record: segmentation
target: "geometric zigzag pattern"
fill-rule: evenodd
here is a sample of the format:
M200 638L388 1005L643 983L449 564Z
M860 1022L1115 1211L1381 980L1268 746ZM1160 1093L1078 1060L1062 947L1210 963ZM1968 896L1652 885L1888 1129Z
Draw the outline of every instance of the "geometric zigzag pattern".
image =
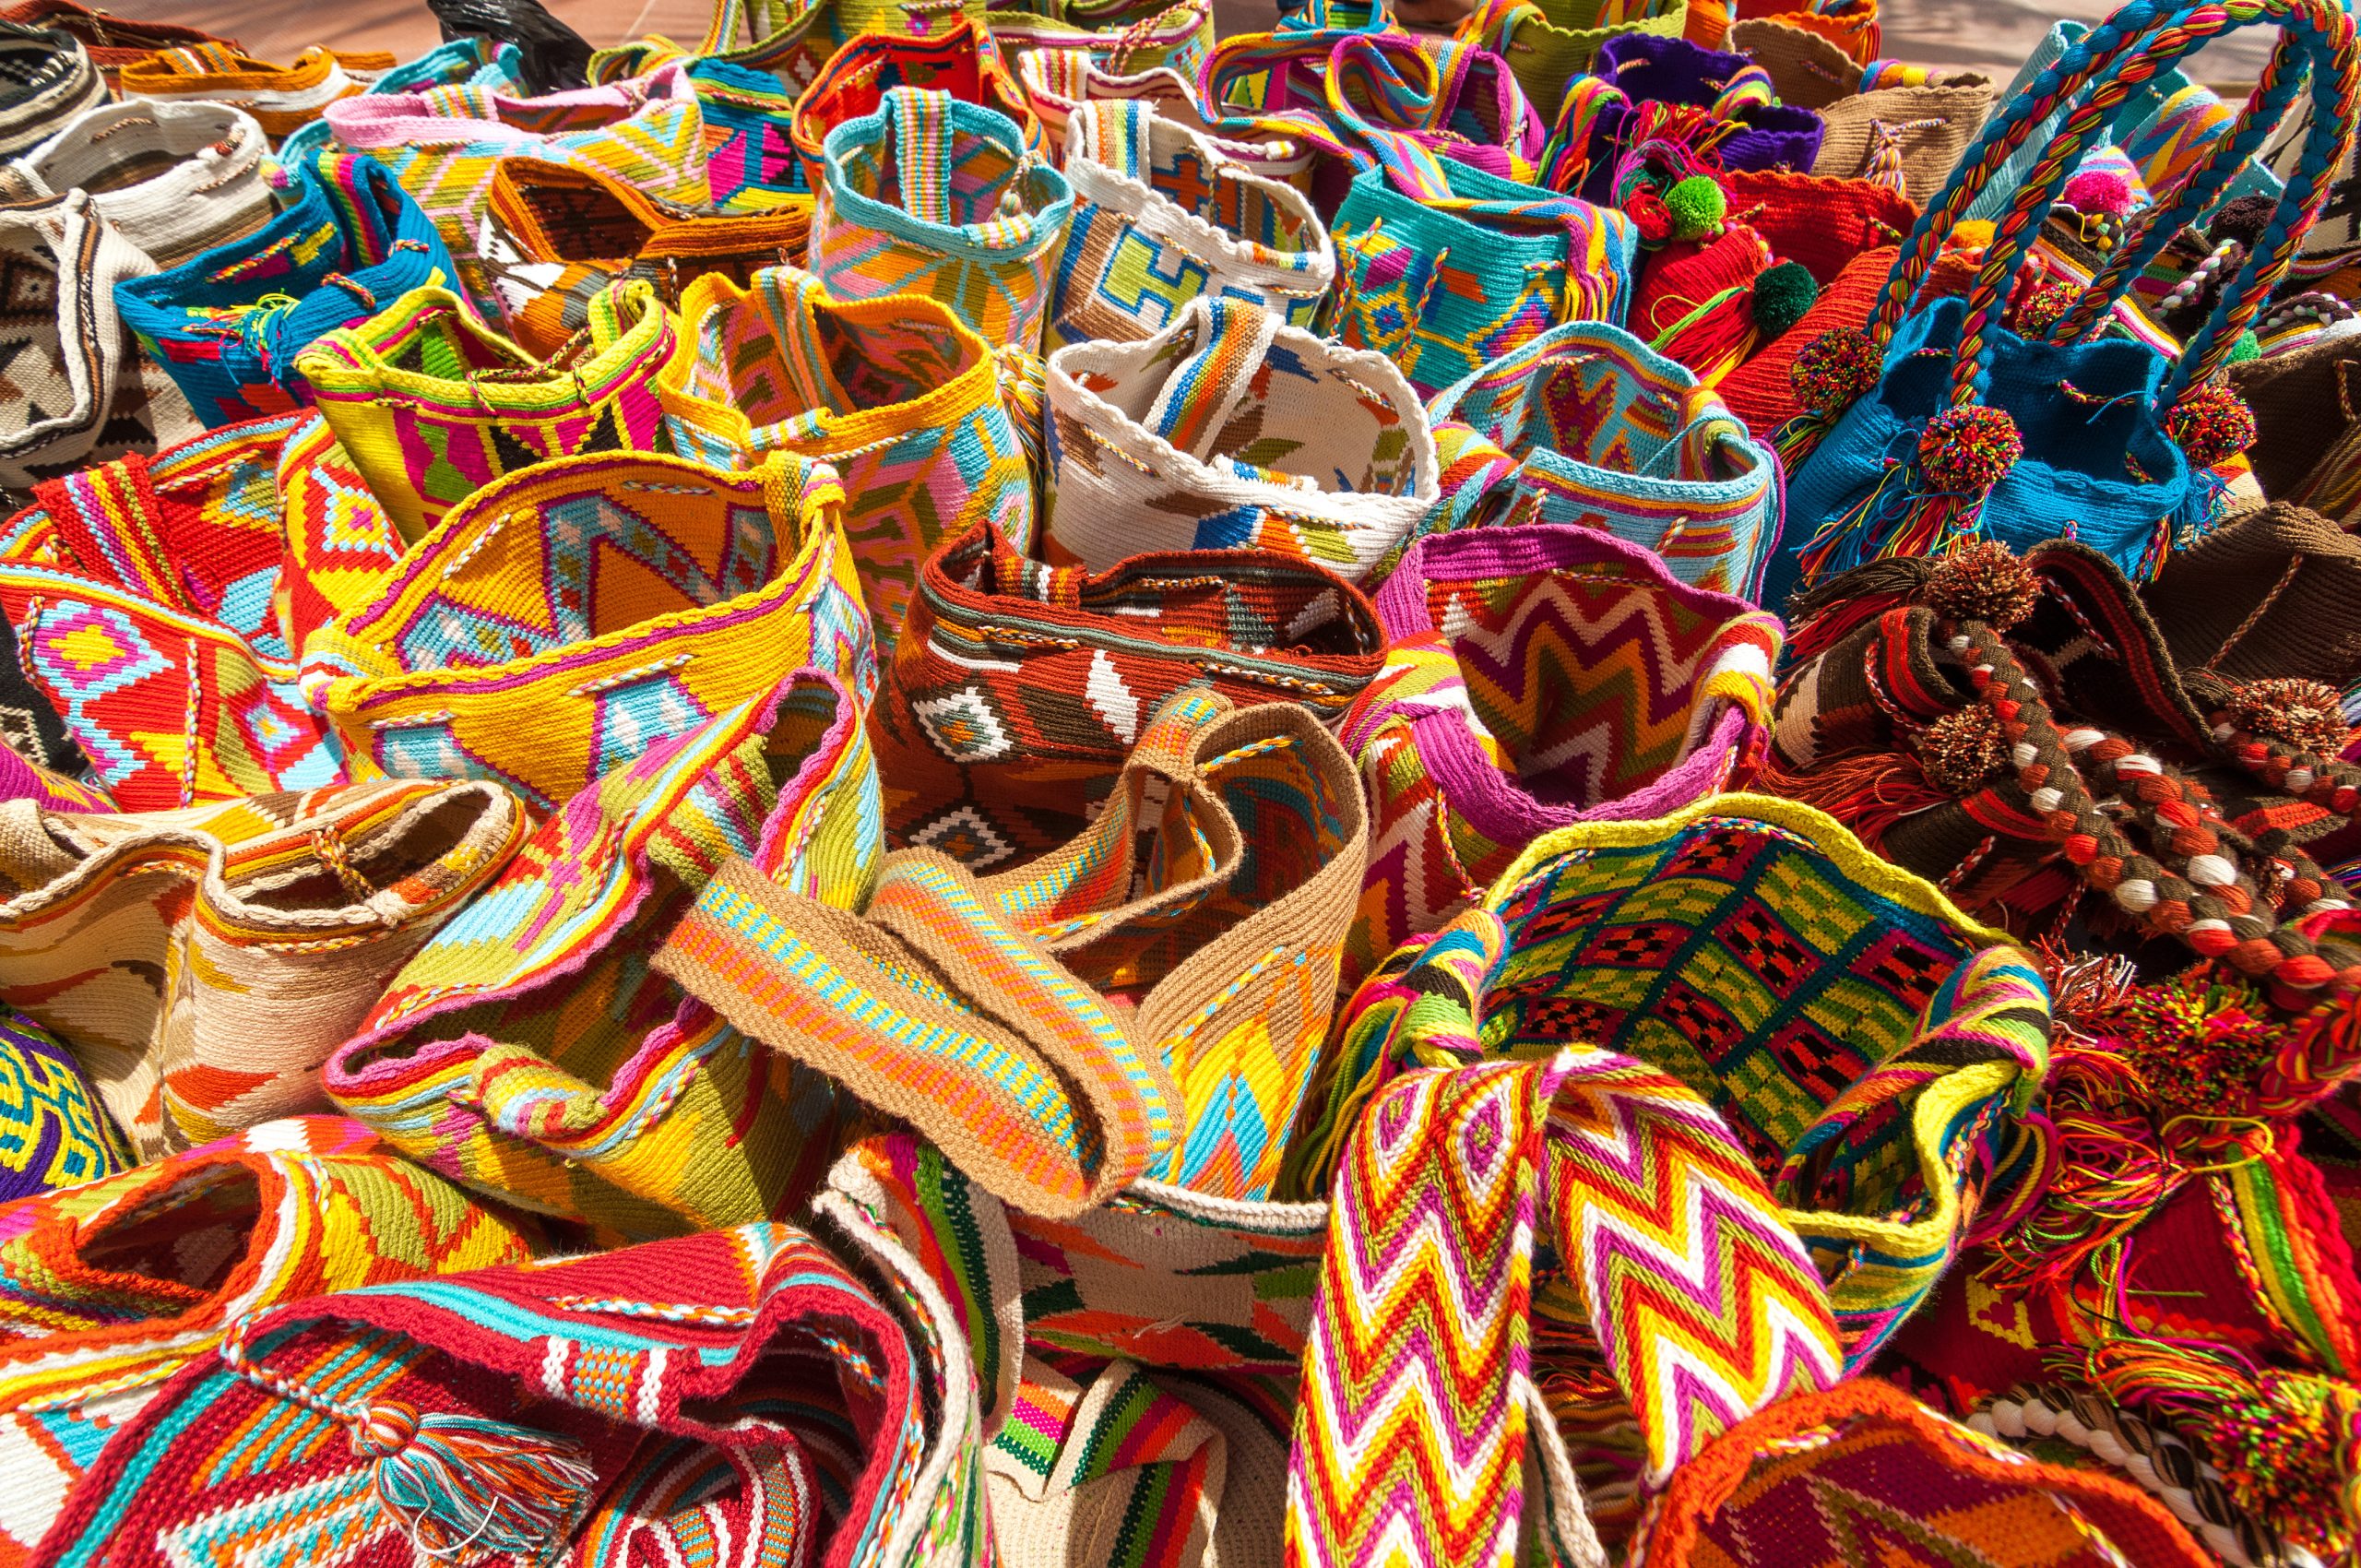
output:
M1314 1568L1392 1562L1498 1565L1520 1561L1528 1468L1554 1491L1572 1481L1546 1428L1532 1426L1530 1290L1536 1220L1547 1225L1569 1274L1580 1282L1602 1353L1637 1416L1655 1480L1743 1418L1791 1391L1827 1388L1840 1379L1843 1358L1826 1297L1798 1241L1718 1116L1678 1080L1608 1051L1568 1051L1549 1059L1410 1072L1385 1087L1360 1123L1341 1166L1309 1347L1288 1479L1287 1562Z

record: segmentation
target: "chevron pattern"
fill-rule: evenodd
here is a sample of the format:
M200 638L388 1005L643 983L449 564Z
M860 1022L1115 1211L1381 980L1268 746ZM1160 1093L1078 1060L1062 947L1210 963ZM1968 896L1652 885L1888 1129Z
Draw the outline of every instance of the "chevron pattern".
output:
M1781 630L1776 618L1737 599L1679 584L1657 562L1584 531L1548 527L1514 527L1431 538L1414 547L1396 570L1424 587L1417 601L1392 589L1380 603L1391 638L1384 669L1346 719L1341 737L1357 756L1374 814L1370 861L1345 967L1354 984L1405 939L1437 930L1503 871L1537 831L1584 818L1660 814L1728 785L1764 743Z
M1550 1478L1551 1434L1530 1434L1532 1247L1542 1226L1582 1289L1603 1358L1631 1402L1659 1478L1743 1417L1793 1390L1829 1387L1841 1377L1842 1353L1826 1298L1798 1241L1718 1116L1678 1080L1608 1051L1570 1051L1541 1060L1411 1072L1381 1092L1358 1127L1341 1169L1311 1335L1289 1471L1287 1562L1304 1567L1453 1564L1501 1568L1521 1561L1528 1468Z
M1727 1428L1791 1390L1829 1388L1843 1375L1845 1355L1825 1289L1804 1246L1726 1125L1695 1092L1668 1074L1607 1052L1579 1053L1550 1110L1545 1139L1544 1197L1563 1257L1588 1309L1601 1354L1626 1392L1647 1446L1645 1479L1656 1485Z

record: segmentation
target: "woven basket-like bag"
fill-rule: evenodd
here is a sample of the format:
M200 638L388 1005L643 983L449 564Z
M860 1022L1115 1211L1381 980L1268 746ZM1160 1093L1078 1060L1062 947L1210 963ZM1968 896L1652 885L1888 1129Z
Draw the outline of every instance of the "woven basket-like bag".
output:
M1335 273L1335 252L1325 228L1296 188L1230 165L1228 150L1144 101L1083 103L1067 122L1065 171L1074 194L1074 213L1044 339L1048 350L1091 339L1131 340L1169 328L1190 301L1206 294L1259 306L1294 327L1317 331Z
M773 452L829 463L848 494L843 522L883 659L898 639L920 564L942 538L988 521L1021 550L1035 539L1035 467L1004 396L1010 377L1021 374L943 304L924 297L896 296L848 301L833 297L813 274L784 266L758 272L746 291L718 278L693 286L682 304L681 345L656 382L668 432L676 449L719 467L755 467Z
M1282 325L1272 314L1242 300L1199 297L1165 330L1137 344L1086 343L1057 351L1049 362L1045 552L1051 562L1104 571L1140 552L1251 548L1304 556L1358 583L1428 517L1439 498L1437 458L1424 407L1388 361Z
M420 288L362 322L325 334L298 357L296 366L331 430L405 541L421 541L454 508L491 481L551 459L583 453L653 450L663 428L652 382L674 348L673 320L648 282L616 285L588 301L586 326L542 359L480 325L457 296L440 287Z
M1255 550L1195 550L1133 555L1102 574L1032 562L986 526L946 541L922 566L917 596L871 717L887 795L887 830L895 844L932 849L981 870L1018 863L1069 841L1100 808L1148 719L1175 692L1202 683L1240 704L1284 698L1304 705L1333 726L1378 671L1384 640L1367 596L1334 572L1300 556Z
M1655 555L1588 529L1541 524L1489 527L1422 540L1404 555L1375 599L1389 647L1384 669L1347 716L1339 734L1358 761L1384 857L1371 864L1347 949L1346 982L1356 984L1406 940L1440 930L1539 834L1580 821L1659 817L1725 789L1745 787L1766 743L1772 675L1782 636L1775 619L1736 598L1679 583Z
M1681 581L1759 601L1765 569L1780 539L1786 496L1776 459L1687 368L1659 355L1619 328L1601 324L1572 323L1548 331L1436 396L1429 406L1453 481L1424 532L1464 528L1513 510L1520 518L1596 529L1658 553Z
M1038 350L1074 201L1065 177L1024 143L1021 129L1004 115L933 91L897 87L886 93L876 113L842 123L829 132L825 144L825 178L817 197L810 252L810 268L841 299L863 299L896 293L926 294L953 307L986 341Z
M870 625L842 522L843 490L831 469L779 455L754 471L725 471L670 457L628 454L587 456L539 464L483 488L407 555L379 591L308 638L301 675L306 695L334 726L358 777L501 778L545 813L664 737L683 733L775 688L782 669L820 667L865 697L876 677ZM536 715L529 728L514 722L520 709Z

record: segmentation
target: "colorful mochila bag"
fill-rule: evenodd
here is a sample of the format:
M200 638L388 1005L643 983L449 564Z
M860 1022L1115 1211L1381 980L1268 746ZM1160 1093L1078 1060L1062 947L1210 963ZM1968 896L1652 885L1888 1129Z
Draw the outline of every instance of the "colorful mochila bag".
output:
M1430 398L1492 364L1559 323L1620 321L1631 289L1638 232L1623 213L1500 178L1459 162L1436 160L1411 143L1396 140L1401 160L1358 175L1333 222L1339 270L1335 335L1349 347L1370 350L1393 360L1421 396Z
M376 52L338 53L320 46L306 47L284 66L243 53L228 43L209 42L161 50L121 67L116 80L122 99L172 105L190 103L228 104L251 113L275 144L322 115L329 104L365 90L368 82L397 64L393 54Z
M371 998L434 931L490 882L525 837L525 817L514 798L492 785L439 781L346 787L309 793L266 795L186 812L75 814L42 811L27 800L0 804L0 953L6 959L0 1001L69 1040L118 1124L148 1158L282 1115L326 1109L317 1069L365 1014Z
M1053 156L1046 132L997 47L994 33L979 23L955 14L925 34L863 33L838 50L794 101L789 133L806 191L816 192L825 184L824 144L826 137L837 125L877 113L886 92L897 88L934 90L1002 114L1018 126L1026 151L1042 160Z
M1086 60L1068 67L1059 65L1063 56L1034 53L1022 55L1016 63L1020 79L1054 147L1064 149L1074 115L1086 103L1100 101L1140 101L1152 105L1158 119L1173 122L1209 138L1224 161L1240 171L1309 193L1315 155L1313 148L1280 130L1223 130L1216 123L1228 118L1201 101L1194 74L1185 76L1168 66L1118 72Z
M115 303L118 284L152 272L153 265L98 208L89 193L77 188L61 196L0 205L0 234L19 274L24 306L12 315L4 339L12 366L6 427L0 430L0 489L23 492L42 481L128 454L148 453L198 434L202 428L162 368L144 354Z
M835 1156L832 1087L736 1030L648 968L641 955L685 909L727 856L742 856L780 887L839 909L865 900L880 851L879 795L860 706L836 676L807 670L678 735L660 737L546 816L503 876L395 974L322 1075L336 1102L421 1163L516 1209L587 1221L607 1234L643 1238L763 1219L809 1197Z
M802 255L809 240L810 203L796 200L758 213L728 213L669 203L599 171L527 156L503 157L493 176L481 244L494 290L519 346L544 359L588 325L591 303L619 283L643 279L676 312L695 280L714 273L746 285L757 271Z
M1046 159L1025 146L1019 126L1003 115L936 91L896 87L884 94L875 113L838 124L825 139L825 179L816 197L808 265L835 295L848 300L906 292L931 296L950 306L989 343L1038 350L1074 201L1068 182Z
M1698 1568L1743 1562L1793 1568L1840 1561L1870 1533L1904 1562L1975 1562L2015 1568L2094 1568L2125 1562L2189 1568L2211 1562L2165 1508L2123 1481L2033 1459L1930 1412L1879 1379L1844 1376L1840 1329L1813 1256L1728 1121L1679 1075L1611 1050L1526 1043L1529 1059L1470 1063L1475 1040L1430 1034L1437 1066L1408 1072L1376 1097L1338 1173L1330 1245L1321 1267L1288 1473L1287 1561L1348 1563L1399 1550L1447 1560ZM1557 1266L1537 1267L1544 1240Z
M540 361L478 323L457 296L444 288L420 288L362 323L326 334L295 362L332 431L406 542L421 540L454 506L500 476L571 454L654 450L663 428L652 381L674 350L673 322L648 282L621 284L588 301L586 326Z
M1169 327L1191 299L1205 294L1257 305L1299 329L1317 330L1335 270L1335 246L1306 198L1293 187L1237 167L1212 139L1170 118L1146 101L1130 100L1080 103L1067 124L1065 173L1075 196L1072 225L1056 270L1055 296L1046 327L1046 350L1088 340L1139 339Z
M865 1101L917 1126L986 1188L1025 1213L1071 1220L1143 1176L1216 1198L1257 1204L1269 1196L1330 1027L1339 952L1366 844L1365 817L1348 758L1311 714L1285 702L1238 710L1215 692L1180 693L1150 719L1098 817L1071 843L1015 871L980 878L932 850L891 855L860 919L793 895L750 867L727 867L674 931L656 964L741 1028L826 1074Z
M2301 86L2295 72L2263 81L2240 134L2225 138L2134 241L2121 244L2071 305L2045 328L2002 321L2016 274L2069 170L2106 128L2132 86L2236 21L2137 4L2083 40L1989 123L1905 242L1867 332L1828 334L1806 349L1794 373L1814 413L1781 434L1791 469L1792 545L1773 572L1767 591L1776 597L1878 557L1935 553L1955 540L1987 535L2018 549L2068 532L2135 577L2149 576L2178 532L2208 522L2217 487L2201 472L2248 444L2252 415L2214 378L2262 299L2276 286L2329 173L2349 148L2361 69L2349 17L2336 6L2291 3L2260 14L2285 26L2288 48L2303 55L2320 110L2299 170L2203 327L2176 359L2142 342L2090 334L2149 261L2215 198ZM1918 299L1940 244L1983 184L2056 103L2073 106L1997 229L1966 299Z
M0 1012L0 1075L12 1087L8 1099L0 1108L0 1205L113 1175L136 1163L128 1144L70 1049L47 1030L13 1013Z
M858 698L875 687L875 659L852 557L842 530L843 489L832 469L778 455L754 471L724 471L666 457L627 454L559 459L521 470L480 490L410 552L381 592L312 636L304 650L303 689L342 740L358 773L395 778L491 778L509 785L537 812L550 811L661 737L679 734L775 688L781 670L815 666L844 680ZM513 722L520 710L536 716L529 728Z
M834 466L848 494L843 523L882 659L891 657L923 560L943 535L986 518L1021 551L1035 538L1035 474L1024 437L1003 398L1004 383L1016 371L948 306L922 295L836 300L815 276L791 266L758 271L744 290L718 277L694 284L682 303L679 345L655 384L672 448L717 467L754 466L778 451Z
M1037 79L1076 83L1092 69L1121 75L1155 70L1172 71L1192 81L1216 44L1216 19L1209 0L1032 0L1022 6L991 6L987 18L994 39L1046 124L1052 117L1031 87Z
M225 1334L244 1314L318 1294L526 1261L547 1245L536 1226L500 1215L398 1156L353 1122L322 1116L282 1120L95 1182L12 1205L0 1227L0 1563L15 1568L50 1560L36 1550L93 1465L125 1451L116 1440L143 1409L176 1405L161 1393L175 1373L213 1357Z
M1141 552L1252 548L1307 557L1358 583L1427 517L1439 500L1437 456L1421 401L1390 362L1290 327L1250 301L1200 295L1166 329L1138 343L1083 343L1056 351L1048 362L1044 548L1050 561L1103 572Z
M1484 528L1420 540L1401 558L1375 599L1388 645L1385 666L1345 719L1339 736L1358 763L1372 813L1372 855L1347 951L1346 983L1356 984L1405 941L1441 930L1538 835L1580 821L1656 819L1722 790L1745 788L1764 748L1781 630L1775 618L1735 598L1679 583L1655 555L1584 528L1531 524Z
M302 698L272 602L283 543L278 458L297 416L284 415L208 432L147 459L135 454L36 487L35 502L0 529L0 609L16 631L20 672L54 710L113 804L129 811L151 811L335 784L345 778L341 754Z
M528 156L599 171L660 199L696 208L712 200L706 172L704 124L691 81L677 65L657 69L645 78L532 98L515 98L489 88L459 86L402 95L366 95L340 102L327 116L336 148L368 154L390 168L441 232L460 271L459 290L491 323L502 322L501 302L482 256L482 236L492 183L504 158Z
M279 412L311 401L308 385L295 369L297 356L328 330L354 326L423 287L455 288L458 276L444 239L386 169L369 158L332 154L291 166L297 188L291 204L260 230L152 276L126 279L116 291L117 307L146 350L173 379L208 429Z
M1483 48L1507 60L1526 97L1545 117L1554 117L1576 79L1592 71L1603 46L1614 39L1629 36L1679 38L1694 0L1640 0L1634 5L1617 0L1551 0L1547 6L1533 0L1482 0L1459 25L1454 36L1461 42Z
M327 1538L355 1568L398 1568L420 1559L511 1563L691 1560L711 1550L718 1564L944 1564L981 1524L971 1468L934 1465L938 1382L906 1316L923 1304L876 1293L824 1245L787 1224L753 1224L612 1251L331 1294L241 1315L213 1353L193 1361L76 1489L45 1547L61 1568L161 1568L193 1550L269 1551L300 1518L303 1543ZM291 1435L255 1444L255 1431Z
M1692 374L1613 326L1578 321L1551 329L1434 397L1429 405L1448 473L1445 494L1420 531L1459 529L1502 516L1595 529L1654 552L1684 581L1760 603L1764 573L1780 540L1785 495L1778 461Z
M2047 1058L2048 993L2030 957L2001 932L1971 921L1929 884L1876 858L1830 816L1795 803L1740 794L1709 797L1654 821L1582 821L1537 837L1475 905L1435 936L1407 943L1361 985L1339 1030L1333 1077L1313 1088L1323 1111L1299 1142L1301 1190L1325 1190L1329 1170L1382 1081L1401 1065L1465 1055L1527 1057L1568 1040L1594 1041L1680 1081L1714 1106L1764 1181L1826 1287L1846 1367L1863 1365L1925 1297L1964 1244L2010 1224L2037 1186L2046 1124L2025 1119Z
M1379 671L1384 639L1366 595L1312 561L1265 551L1186 551L1134 556L1102 574L1032 562L985 525L949 540L924 564L904 632L870 718L884 788L888 839L896 846L933 849L979 870L1018 864L1074 839L1105 799L1151 715L1181 688L1204 683L1238 703L1294 700L1333 725Z
M173 267L204 250L247 236L266 224L277 210L272 184L263 169L269 143L252 116L229 104L110 102L79 114L31 150L0 168L0 189L11 202L86 190L94 208L158 267Z

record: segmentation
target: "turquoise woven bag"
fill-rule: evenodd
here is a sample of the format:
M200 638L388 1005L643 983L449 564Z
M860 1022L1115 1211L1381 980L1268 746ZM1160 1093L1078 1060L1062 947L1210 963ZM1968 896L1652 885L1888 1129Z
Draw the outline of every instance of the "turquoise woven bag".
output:
M1502 358L1561 322L1586 320L1620 324L1632 283L1638 231L1622 213L1501 179L1404 141L1396 145L1403 157L1357 176L1335 220L1339 296L1335 332L1348 346L1377 350L1393 359L1422 396L1430 397ZM1416 178L1424 191L1404 188Z
M1038 350L1052 291L1053 266L1069 227L1074 197L1065 177L1025 146L1022 130L1007 116L938 91L895 87L873 113L844 122L824 140L824 186L817 196L810 242L810 267L837 298L850 300L900 293L928 295L949 305L989 342Z

